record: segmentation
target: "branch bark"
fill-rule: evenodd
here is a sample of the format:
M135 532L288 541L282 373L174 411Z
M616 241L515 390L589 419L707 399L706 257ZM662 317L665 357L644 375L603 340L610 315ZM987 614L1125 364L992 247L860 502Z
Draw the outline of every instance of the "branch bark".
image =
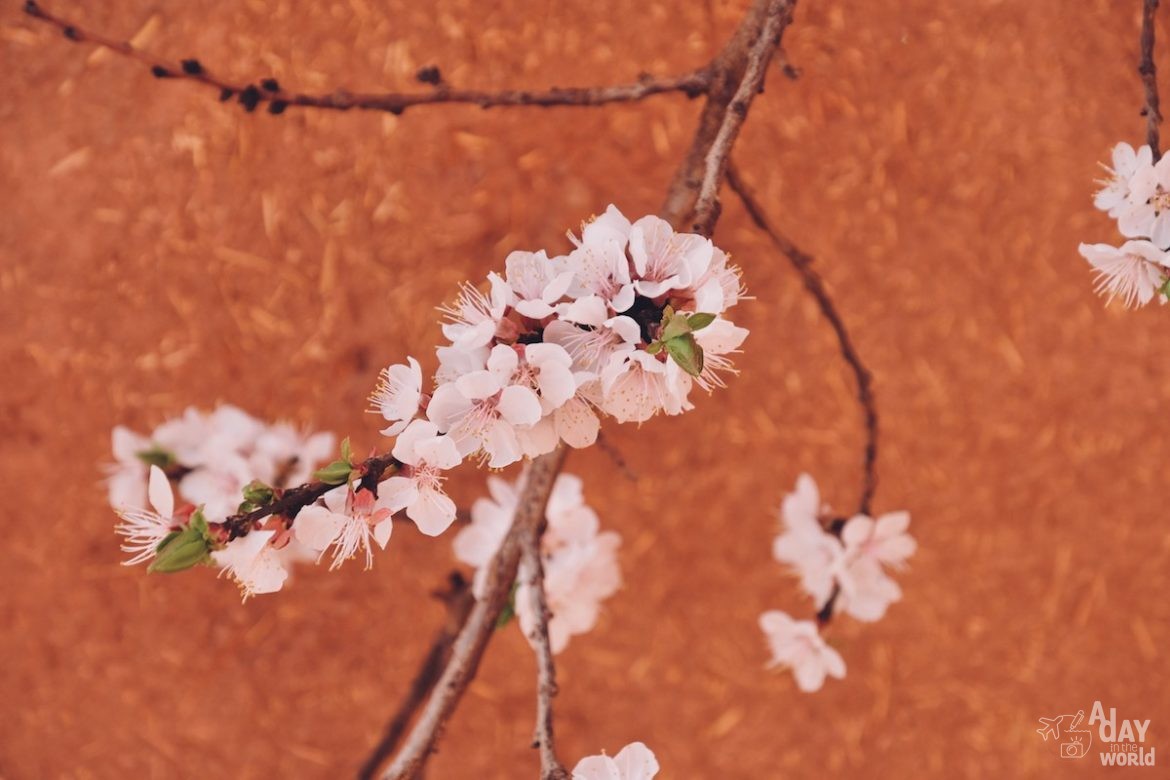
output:
M705 93L710 80L710 67L705 67L678 75L657 77L646 75L631 83L609 86L490 91L453 88L441 82L432 91L415 93L352 93L344 90L315 94L285 90L275 79L261 79L254 83L243 83L215 75L196 59L169 60L137 48L130 43L87 30L49 11L33 0L27 0L23 8L26 13L57 28L71 41L98 45L147 66L156 77L186 80L218 90L222 100L237 99L249 112L264 104L270 113L278 114L293 106L342 111L353 109L388 112L397 115L414 106L433 104L469 104L487 108L498 106L596 106L605 104L638 101L654 95L680 91L692 99Z
M1139 67L1144 89L1145 104L1142 112L1147 122L1147 144L1151 149L1155 163L1161 156L1159 132L1159 125L1162 119L1161 115L1154 54L1155 44L1155 16L1160 0L1143 0L1142 25L1140 39L1141 56Z
M556 755L552 700L558 692L554 659L548 633L549 610L545 591L543 565L540 552L540 540L544 530L540 528L523 538L521 544L521 561L528 574L529 595L536 622L528 637L534 646L537 664L537 708L533 747L539 749L541 762L541 780L568 780L568 773Z

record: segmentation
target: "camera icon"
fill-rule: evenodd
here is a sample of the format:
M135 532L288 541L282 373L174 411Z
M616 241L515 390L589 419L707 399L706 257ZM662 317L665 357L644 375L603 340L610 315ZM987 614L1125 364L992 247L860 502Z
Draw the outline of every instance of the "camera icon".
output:
M1060 758L1082 758L1087 754L1088 748L1086 744L1078 737L1073 737L1072 741L1060 744Z

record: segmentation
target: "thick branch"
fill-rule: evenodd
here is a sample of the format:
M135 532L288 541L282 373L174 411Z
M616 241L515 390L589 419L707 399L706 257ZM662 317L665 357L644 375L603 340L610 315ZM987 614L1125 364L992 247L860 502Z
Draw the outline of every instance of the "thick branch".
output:
M681 92L692 98L705 93L710 80L710 68L703 68L679 75L662 77L644 76L632 83L612 86L565 88L555 87L543 90L506 90L494 92L452 88L440 82L433 91L416 93L353 93L342 90L320 94L301 93L284 89L273 79L263 79L255 83L242 83L215 75L194 58L173 62L137 48L127 41L120 41L85 29L48 11L33 0L29 0L24 7L26 13L61 30L65 37L75 42L96 44L147 66L156 77L188 80L216 89L224 100L235 97L250 112L260 105L267 105L269 112L277 114L292 106L344 111L352 109L382 111L398 114L413 106L444 103L472 104L485 108L497 106L589 106L636 101L662 93Z
M398 754L383 776L387 780L408 780L417 776L433 748L441 730L473 678L516 578L520 557L522 540L542 527L549 495L567 452L562 443L552 452L534 459L526 471L519 501L510 530L490 563L483 594L473 607L468 620L453 644L451 657L423 710Z
M528 584L535 624L529 635L530 642L534 645L537 663L537 708L533 747L539 749L541 761L541 780L567 780L568 774L556 755L554 735L552 701L557 693L556 672L548 632L549 610L545 593L543 565L540 553L540 536L544 529L538 529L521 540L521 556L522 564L528 575Z
M399 708L389 722L382 737L358 773L358 780L373 780L377 775L379 767L393 752L414 715L436 684L450 653L453 642L467 620L475 601L469 584L459 572L453 572L450 577L450 590L435 594L445 602L447 609L447 619L434 637L431 647Z
M1161 157L1159 130L1161 119L1154 54L1155 42L1155 16L1160 0L1143 0L1142 26L1140 39L1141 55L1139 68L1144 88L1145 104L1142 112L1147 121L1147 143L1151 149L1155 162Z
M799 249L770 223L761 206L744 182L734 165L728 169L727 182L740 198L753 222L768 235L776 248L785 256L800 275L805 287L816 301L821 312L836 334L841 355L852 370L857 384L857 398L863 414L865 427L865 440L863 456L863 475L858 507L858 513L870 514L872 501L877 486L876 465L878 450L878 415L872 385L872 375L860 357L821 277L813 263L813 258Z

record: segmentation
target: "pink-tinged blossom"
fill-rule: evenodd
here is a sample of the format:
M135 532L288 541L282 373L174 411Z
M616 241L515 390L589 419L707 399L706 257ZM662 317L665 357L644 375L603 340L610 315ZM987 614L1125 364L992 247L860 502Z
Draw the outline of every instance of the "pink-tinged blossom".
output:
M571 637L592 630L599 616L601 603L620 589L621 577L617 559L620 537L615 532L600 532L598 517L584 502L579 478L561 473L554 484L546 512L548 527L541 543L546 598L551 614L548 626L550 644L555 654L563 650ZM488 479L490 498L477 499L471 510L472 522L456 535L453 546L457 559L476 568L474 590L477 596L482 596L487 567L510 527L518 500L517 487L495 476ZM521 566L515 606L521 628L526 638L536 625L527 571Z
M1105 244L1080 244L1079 252L1093 267L1097 278L1096 291L1100 294L1107 295L1109 299L1120 298L1126 307L1141 306L1150 302L1167 279L1170 254L1161 250L1149 241L1137 240L1127 242L1118 248Z
M238 584L245 600L251 596L277 592L282 588L288 577L288 572L284 566L279 553L270 543L277 534L272 530L255 530L228 543L224 548L211 553L214 562Z
M379 485L379 494L376 499L370 491L363 489L353 490L345 484L324 494L323 504L314 504L301 510L294 521L293 533L297 541L322 556L329 548L333 547L333 558L330 569L338 569L345 561L364 553L366 570L373 564L372 540L383 549L392 534L394 510L381 488L384 482Z
M408 356L408 365L396 364L384 369L380 372L378 384L370 399L372 411L381 414L383 418L392 423L381 431L384 435L395 436L402 432L418 413L422 399L422 374L420 365L416 359Z
M464 284L454 306L441 309L449 321L442 326L443 333L457 349L471 350L488 346L497 335L510 333L510 327L503 318L513 294L505 280L494 273L488 275L491 291L486 295L470 284Z
M772 610L762 614L758 621L772 656L768 666L791 669L798 688L805 692L814 692L822 687L827 676L842 679L846 672L845 664L839 653L825 642L813 621L798 621L782 611Z
M721 314L729 308L737 304L744 294L740 268L729 263L728 255L714 247L710 264L705 272L693 284L693 311L717 314Z
M124 538L121 549L132 556L123 565L133 565L142 563L154 557L160 543L181 524L175 520L174 496L168 479L163 471L155 465L149 468L149 486L146 492L151 510L123 508L117 510L122 522L116 526L115 532Z
M427 417L438 426L439 431L451 436L463 456L479 451L483 452L490 468L501 468L519 460L523 454L516 428L534 425L542 416L540 399L531 388L515 383L519 358L514 348L504 345L498 345L492 349L485 369L471 372L437 388L427 408Z
M566 293L573 279L573 270L560 270L558 265L548 258L544 251L535 252L513 251L505 260L505 280L514 295L513 305L518 314L538 321L554 314L553 304L557 303Z
M672 290L683 290L689 288L705 274L712 260L713 246L710 240L697 234L676 233L668 222L655 216L646 216L636 221L630 230L629 249L637 277L634 286L638 293L649 298L657 298Z
M1120 142L1112 150L1112 167L1103 166L1110 175L1100 183L1104 186L1095 194L1094 203L1096 208L1107 212L1115 218L1130 196L1130 182L1138 171L1153 168L1153 156L1149 146L1143 145L1136 152L1129 143Z
M311 479L313 472L331 457L336 443L335 436L329 432L306 433L287 423L277 423L267 427L257 436L248 459L254 478L272 486L284 488L301 484Z
M1152 166L1139 168L1129 181L1129 192L1124 203L1112 209L1117 215L1119 231L1128 238L1147 238L1160 249L1170 248L1170 158L1164 157Z
M195 505L201 505L208 522L219 523L235 512L242 499L243 487L257 477L250 462L236 451L225 449L217 458L208 460L202 467L191 470L178 481L179 494L187 501Z
M844 551L841 542L834 536L824 531L820 519L822 508L818 489L812 477L802 473L797 479L796 490L785 497L782 506L783 531L773 542L773 555L776 560L789 566L799 579L802 589L812 597L818 609L827 602L832 593L835 582L835 568Z
M738 372L727 355L740 352L740 347L749 334L747 329L736 326L728 320L717 318L708 326L696 332L693 337L704 352L704 365L702 371L695 381L707 391L727 386L722 374L726 373L737 374Z
M841 533L844 552L834 565L835 574L841 590L836 607L856 619L869 622L881 619L891 604L901 599L902 591L895 581L885 573L884 566L900 570L917 549L916 541L907 533L910 521L910 514L904 511L884 514L875 520L865 515L858 515L847 521Z
M439 434L437 426L426 420L415 420L398 438L392 453L403 465L402 473L391 477L379 485L379 500L393 511L404 510L422 533L431 536L437 536L447 529L456 517L456 505L442 490L443 472L459 465L462 459L453 439Z
M572 769L572 780L651 780L658 774L660 767L653 752L642 742L635 742L626 746L616 755L612 757L603 754L584 758Z

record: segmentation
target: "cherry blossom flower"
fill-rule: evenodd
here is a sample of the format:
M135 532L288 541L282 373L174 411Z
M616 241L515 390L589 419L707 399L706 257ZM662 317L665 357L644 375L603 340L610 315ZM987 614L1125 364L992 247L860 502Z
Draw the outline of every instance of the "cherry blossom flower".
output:
M378 385L370 399L374 411L381 414L384 419L393 423L381 431L384 435L395 436L402 432L418 413L422 398L422 374L420 365L416 359L408 356L408 365L393 365L380 371Z
M629 249L638 280L633 284L637 292L649 298L655 298L673 290L686 289L699 280L708 269L713 255L713 246L710 240L696 234L676 233L668 222L655 216L646 216L636 221L630 229Z
M451 436L463 456L482 450L486 454L489 468L502 468L520 459L523 453L516 431L517 426L532 426L542 417L540 399L530 387L514 383L520 358L512 347L497 344L492 350L485 369L471 372L437 388L427 408L427 417L438 426L438 430Z
M568 292L573 301L559 308L559 315L572 322L589 325L597 325L607 318L606 310L618 313L626 311L634 304L635 290L630 270L630 263L624 250L630 235L630 223L612 204L604 214L584 227L581 240L569 255L556 260L557 265L574 273Z
M821 689L827 675L839 679L844 678L846 670L844 662L839 653L825 642L813 621L798 621L782 611L773 610L761 614L759 623L773 657L767 666L791 669L798 688L806 693Z
M612 757L602 754L581 759L572 771L572 780L652 780L658 773L660 768L654 753L642 742L634 742L624 747L617 755Z
M834 564L834 577L841 588L833 608L863 622L875 622L883 617L891 604L900 600L902 596L902 590L895 581L887 575L877 561L865 557L845 555Z
M602 408L619 422L644 422L660 411L670 415L676 415L693 407L686 399L692 380L672 361L665 361L642 350L637 349L616 353L601 373Z
M270 544L277 532L273 530L255 530L228 543L224 548L211 553L213 561L240 586L245 601L250 596L278 592L289 576L277 550Z
M565 295L574 277L573 270L562 270L550 260L544 251L535 252L513 251L505 260L505 280L515 296L514 307L520 315L539 320L554 314L553 305Z
M700 386L709 391L713 389L726 387L726 383L721 374L725 372L734 374L738 372L726 356L740 351L739 348L749 334L748 330L721 318L717 318L708 326L696 332L693 337L704 352L703 370L695 380Z
M442 326L444 335L459 349L468 350L488 346L501 330L507 335L511 329L505 325L504 315L513 294L506 282L495 273L488 275L491 291L486 295L471 285L465 283L454 306L441 309L449 321Z
M115 527L115 532L124 538L121 549L132 556L123 565L135 565L153 558L161 542L181 524L175 518L175 508L173 492L165 473L155 465L149 468L149 486L146 492L152 510L122 508L117 510L122 522Z
M1129 180L1129 192L1124 204L1115 207L1120 233L1129 238L1147 238L1160 249L1170 248L1170 159L1163 158L1152 166L1139 168Z
M204 466L192 470L179 480L178 489L183 498L193 504L202 506L209 522L221 522L236 511L240 503L243 487L258 476L247 459L234 450L225 449L214 459L208 459Z
M1125 242L1119 249L1105 244L1081 244L1079 250L1095 269L1097 278L1096 292L1108 295L1110 299L1120 298L1126 307L1148 304L1167 279L1170 262L1170 253L1164 252L1148 241L1138 240Z
M599 616L601 602L613 595L621 586L621 576L616 554L620 543L620 536L613 532L599 532L599 521L594 511L585 504L579 477L562 473L555 482L546 511L548 528L541 541L541 548L546 598L551 615L548 625L550 645L554 653L562 652L571 637L592 630ZM507 534L518 502L518 488L504 480L493 477L488 480L490 498L480 498L471 507L471 523L455 536L453 548L457 559L476 568L473 587L477 597L482 596L488 564ZM526 639L536 625L527 570L521 566L515 598L515 610Z
M456 504L442 491L443 471L458 466L462 459L453 439L439 434L437 426L426 420L414 420L397 439L393 452L394 457L405 464L402 475L393 476L379 485L379 501L393 511L403 510L423 534L437 536L447 529L456 517Z
M379 495L376 499L370 491L363 489L353 490L348 484L331 490L323 496L324 505L316 504L303 508L297 516L292 530L297 541L322 556L331 547L335 548L330 570L338 569L345 561L355 557L359 552L364 553L366 570L373 564L372 539L384 550L393 530L393 509L388 498L382 491L383 482L379 486Z
M1095 195L1094 206L1115 218L1130 196L1130 182L1138 171L1151 168L1153 164L1152 152L1149 146L1143 145L1136 152L1130 144L1122 142L1116 145L1112 151L1112 168L1103 166L1111 175L1101 183L1105 186Z
M845 549L836 537L824 531L819 518L822 509L818 489L812 477L803 473L797 479L795 492L787 495L782 504L783 533L777 536L773 544L773 555L776 560L789 565L800 580L801 586L814 600L819 610L831 596L836 579L835 568Z
M883 514L876 521L865 515L858 515L848 520L840 533L845 552L834 562L834 572L841 589L837 607L856 619L869 622L881 619L891 604L901 599L902 591L895 581L884 573L884 565L900 570L917 548L915 540L906 532L910 522L910 515L906 511Z

